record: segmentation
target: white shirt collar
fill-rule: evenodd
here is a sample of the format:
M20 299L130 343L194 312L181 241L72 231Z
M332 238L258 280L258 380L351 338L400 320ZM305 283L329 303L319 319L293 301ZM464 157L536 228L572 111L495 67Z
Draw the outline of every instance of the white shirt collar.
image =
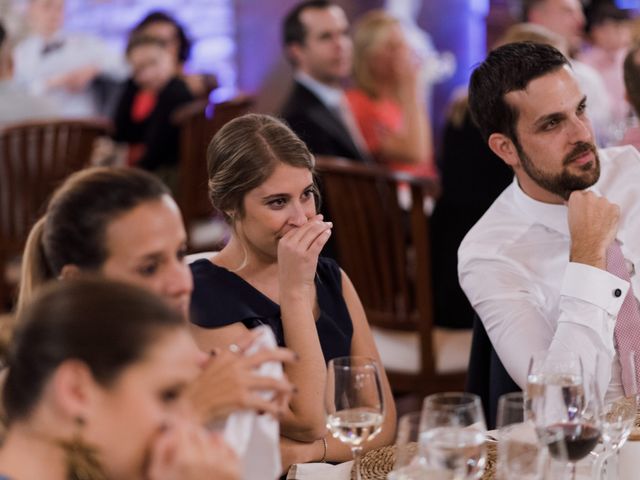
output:
M530 217L532 221L554 230L566 236L570 236L567 217L568 211L566 204L552 204L539 201L534 199L524 192L520 186L514 175L513 188L513 192L514 202ZM598 188L598 181L594 185L586 189L600 195L601 194Z
M331 109L339 107L344 93L342 89L333 87L320 82L304 72L300 71L295 71L294 78L318 97L321 102L328 108Z
M569 236L569 232L567 220L567 207L563 204L552 204L539 201L534 199L524 192L520 186L516 178L514 176L513 190L513 199L516 205L531 219L532 223L537 223L563 234Z

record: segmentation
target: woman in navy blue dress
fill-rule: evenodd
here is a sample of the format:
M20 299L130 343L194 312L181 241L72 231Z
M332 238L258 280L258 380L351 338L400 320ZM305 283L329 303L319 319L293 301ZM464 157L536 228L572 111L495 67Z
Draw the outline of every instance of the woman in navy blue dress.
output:
M216 255L191 264L194 280L191 318L195 338L203 350L230 343L248 330L264 323L271 327L280 343L297 353L300 361L285 366L286 374L298 389L281 421L283 465L324 460L343 461L351 458L349 448L327 435L325 423L324 396L327 363L331 358L348 355L363 355L380 360L359 298L350 280L334 261L318 257L330 235L332 225L317 214L317 191L313 175L314 159L306 146L284 123L270 116L249 114L229 122L215 135L208 149L209 193L213 206L224 214L232 229L231 241ZM367 447L372 448L392 442L395 424L395 408L386 375L382 372L387 410L383 431Z

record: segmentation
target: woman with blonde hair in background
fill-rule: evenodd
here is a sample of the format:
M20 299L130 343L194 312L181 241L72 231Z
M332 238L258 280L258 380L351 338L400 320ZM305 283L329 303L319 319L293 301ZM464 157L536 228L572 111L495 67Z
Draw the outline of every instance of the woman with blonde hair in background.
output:
M354 74L355 88L347 91L347 97L370 152L377 161L395 169L408 170L416 174L428 176L434 175L432 127L428 117L425 96L425 87L420 80L418 59L407 42L399 21L382 10L373 10L364 15L354 26Z

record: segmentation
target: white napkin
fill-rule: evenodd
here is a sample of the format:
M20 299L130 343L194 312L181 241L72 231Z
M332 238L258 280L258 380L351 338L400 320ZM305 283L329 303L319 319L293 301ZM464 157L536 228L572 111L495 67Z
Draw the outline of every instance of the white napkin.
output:
M350 461L334 465L326 463L317 463L295 464L290 467L287 477L287 480L350 480L353 461Z
M258 415L255 411L246 410L233 413L228 417L224 430L224 439L235 450L241 461L243 480L273 480L279 477L282 469L279 446L279 422L270 415ZM255 329L260 330L261 334L244 354L249 355L263 349L273 349L277 347L276 341L272 331L268 326L260 326ZM280 362L263 363L258 371L259 375L282 378L283 370ZM273 394L265 391L266 398Z

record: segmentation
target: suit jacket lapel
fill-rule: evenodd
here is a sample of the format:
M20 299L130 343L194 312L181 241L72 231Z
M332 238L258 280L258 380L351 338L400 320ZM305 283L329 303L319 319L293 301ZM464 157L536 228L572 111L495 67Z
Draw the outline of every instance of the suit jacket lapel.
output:
M296 82L298 87L307 99L307 114L318 126L328 133L343 145L348 151L352 152L353 158L358 159L362 159L363 155L357 147L350 135L346 127L338 117L332 112L310 91L302 85Z

